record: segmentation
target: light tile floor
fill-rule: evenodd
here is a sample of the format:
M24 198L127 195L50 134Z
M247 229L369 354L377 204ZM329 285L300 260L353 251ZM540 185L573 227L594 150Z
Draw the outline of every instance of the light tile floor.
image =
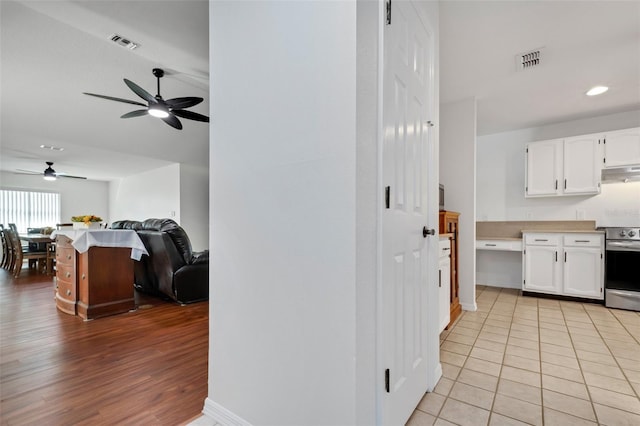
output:
M606 308L601 305L520 296L518 290L477 286L477 312L464 312L456 323L440 335L443 376L432 393L427 393L408 422L407 426L438 425L597 425L640 425L640 313Z

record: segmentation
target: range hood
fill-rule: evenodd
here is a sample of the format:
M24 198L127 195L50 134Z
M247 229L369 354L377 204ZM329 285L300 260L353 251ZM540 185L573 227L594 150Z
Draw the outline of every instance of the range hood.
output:
M631 166L627 167L623 167L603 169L602 171L601 182L604 183L615 183L633 181L640 181L640 166Z

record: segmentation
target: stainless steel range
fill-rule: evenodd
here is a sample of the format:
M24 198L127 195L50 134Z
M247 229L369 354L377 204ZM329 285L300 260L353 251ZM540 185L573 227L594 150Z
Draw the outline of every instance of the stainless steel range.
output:
M612 227L606 229L605 280L605 306L636 311L640 311L640 228Z

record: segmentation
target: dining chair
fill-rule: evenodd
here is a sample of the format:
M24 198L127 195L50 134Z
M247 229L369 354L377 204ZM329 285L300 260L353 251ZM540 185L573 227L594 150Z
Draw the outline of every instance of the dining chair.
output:
M0 262L0 267L5 268L9 257L8 252L9 248L7 243L4 229L4 225L0 224L0 239L2 247L2 258Z
M17 232L10 228L8 234L13 247L13 251L14 259L11 271L16 279L19 276L25 259L35 259L41 264L40 262L46 262L47 254L46 252L34 252L24 251L20 242L19 236Z
M56 224L56 229L59 230L65 228L71 228L73 227L73 223L60 223Z

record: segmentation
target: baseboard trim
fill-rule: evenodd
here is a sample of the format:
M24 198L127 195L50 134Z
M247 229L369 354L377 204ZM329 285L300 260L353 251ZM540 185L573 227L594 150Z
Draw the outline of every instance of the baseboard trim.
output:
M218 424L225 426L252 426L251 424L226 408L207 397L205 401L203 412L205 416L214 420Z
M473 304L461 303L461 305L462 309L466 311L473 311L471 312L477 311L477 306L476 302L471 303Z

